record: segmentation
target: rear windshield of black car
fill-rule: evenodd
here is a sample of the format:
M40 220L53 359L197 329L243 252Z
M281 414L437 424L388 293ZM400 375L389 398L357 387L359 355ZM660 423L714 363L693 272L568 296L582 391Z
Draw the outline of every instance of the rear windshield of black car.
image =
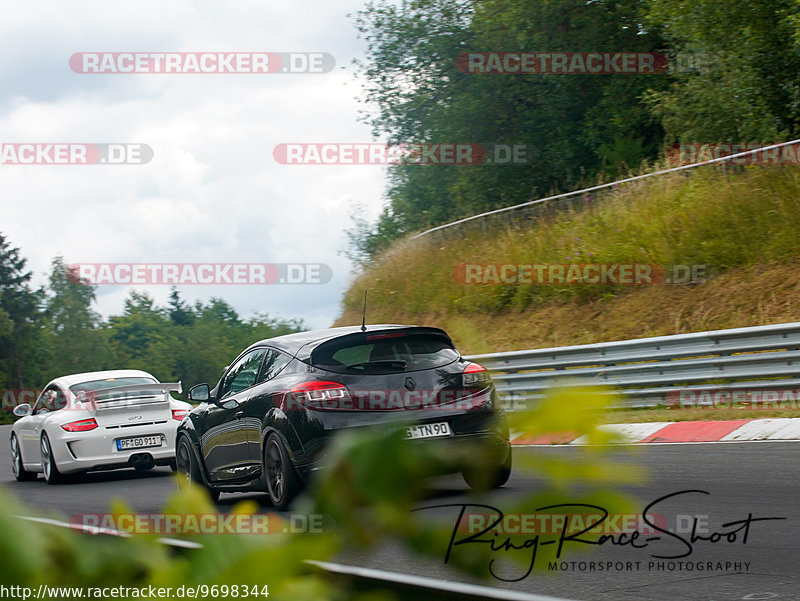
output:
M379 334L374 334L335 340L320 345L311 355L311 364L325 370L343 373L385 374L439 368L455 361L460 357L449 341L444 337L428 334Z

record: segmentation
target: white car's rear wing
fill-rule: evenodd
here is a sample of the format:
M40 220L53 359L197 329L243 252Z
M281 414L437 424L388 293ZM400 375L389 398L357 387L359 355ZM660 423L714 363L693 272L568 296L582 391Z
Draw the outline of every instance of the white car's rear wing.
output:
M182 382L172 383L153 383L125 385L93 391L77 391L76 399L85 405L91 405L91 408L99 410L116 408L134 405L149 405L165 403L169 402L170 392L182 393Z

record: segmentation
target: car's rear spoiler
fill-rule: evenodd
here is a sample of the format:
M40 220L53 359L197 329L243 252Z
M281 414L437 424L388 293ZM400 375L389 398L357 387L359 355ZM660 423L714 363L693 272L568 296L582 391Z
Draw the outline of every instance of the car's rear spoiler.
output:
M180 394L182 391L182 386L181 382L171 383L152 383L125 385L93 391L77 391L76 398L82 402L88 402L92 404L97 408L110 408L122 405L135 404L141 403L129 403L135 399L125 398L128 393L147 392L151 392L152 396L163 395L163 399L155 401L159 403L168 401L170 392L176 392Z
M452 340L446 332L439 328L428 326L410 326L393 327L367 326L374 328L363 331L359 331L331 336L326 338L309 342L299 349L294 357L311 365L312 359L318 349L331 345L346 344L357 341L367 342L372 339L403 337L418 335L431 335L440 337L450 345L454 347Z

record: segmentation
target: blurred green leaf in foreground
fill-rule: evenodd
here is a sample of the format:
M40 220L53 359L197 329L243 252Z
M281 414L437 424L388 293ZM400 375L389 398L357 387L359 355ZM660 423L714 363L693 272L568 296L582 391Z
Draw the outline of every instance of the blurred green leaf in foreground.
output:
M53 585L87 587L213 585L268 585L270 598L302 601L393 599L395 594L377 590L352 589L349 581L331 580L303 560L327 560L343 552L394 544L441 564L455 534L452 519L436 519L423 507L450 502L431 498L431 480L459 458L446 447L412 444L403 439L401 430L355 429L335 439L328 464L307 494L296 502L292 513L324 514L327 526L320 534L210 535L195 537L203 548L178 551L160 542L157 534L136 534L127 538L83 535L70 530L19 520L16 516L29 513L5 492L0 500L5 510L0 515L0 582L23 586ZM539 485L521 497L494 493L504 513L530 514L551 505L577 502L600 506L611 512L630 512L631 504L613 489L614 485L644 477L628 462L619 466L608 461L607 435L595 428L602 411L614 399L595 390L575 389L553 393L531 411L510 414L511 431L533 434L570 431L585 436L592 444L564 457L554 453L515 453L514 471L523 470L538 477ZM507 539L523 550L500 553L484 544L453 548L447 560L458 580L457 568L478 576L504 573L524 573L531 554L523 545L532 533L504 533L497 539ZM204 514L217 512L201 488L195 487L173 495L162 510L166 514ZM257 513L260 509L253 500L245 500L234 506L233 513ZM557 545L541 548L537 568L545 565ZM112 515L131 513L121 500L109 509ZM468 502L485 505L488 493L474 493Z

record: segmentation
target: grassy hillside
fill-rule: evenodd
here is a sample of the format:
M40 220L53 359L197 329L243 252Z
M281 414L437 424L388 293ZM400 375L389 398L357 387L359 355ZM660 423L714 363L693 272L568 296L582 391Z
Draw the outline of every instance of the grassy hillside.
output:
M363 289L369 289L368 321L437 325L448 330L464 353L476 353L586 343L800 320L800 168L790 167L749 167L733 172L713 168L645 181L617 189L585 210L534 220L452 232L444 236L400 241L356 276L343 301L343 312L336 325L360 323ZM491 284L471 285L461 283L457 265L464 264L613 264L704 265L713 267L714 276L700 284L594 285Z

